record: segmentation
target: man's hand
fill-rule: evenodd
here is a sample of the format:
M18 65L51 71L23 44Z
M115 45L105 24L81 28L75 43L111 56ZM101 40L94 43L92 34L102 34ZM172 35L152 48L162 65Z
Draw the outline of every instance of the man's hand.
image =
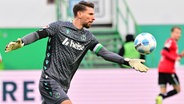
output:
M132 68L138 71L143 72L147 72L149 68L143 64L141 63L146 61L142 59L135 59L125 58L125 62L126 60Z
M181 59L181 57L179 55L176 59L176 61L180 61Z
M184 51L182 51L181 56L182 57L184 57Z
M24 42L23 44L22 41L19 37L17 40L18 41L13 41L6 45L5 52L9 52L10 51L15 50L24 46Z

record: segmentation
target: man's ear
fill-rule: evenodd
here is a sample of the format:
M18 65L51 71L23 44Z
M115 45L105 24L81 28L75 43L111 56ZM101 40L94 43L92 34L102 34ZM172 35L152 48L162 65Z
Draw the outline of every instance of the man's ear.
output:
M81 11L78 11L77 14L78 18L81 19L83 14Z

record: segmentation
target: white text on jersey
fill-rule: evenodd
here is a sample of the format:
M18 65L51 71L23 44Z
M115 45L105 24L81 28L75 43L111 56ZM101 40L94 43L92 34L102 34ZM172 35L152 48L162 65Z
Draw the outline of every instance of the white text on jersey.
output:
M67 38L65 38L65 39L62 43L63 45L71 47L77 50L83 50L84 48L84 46L77 42L74 42L74 41Z

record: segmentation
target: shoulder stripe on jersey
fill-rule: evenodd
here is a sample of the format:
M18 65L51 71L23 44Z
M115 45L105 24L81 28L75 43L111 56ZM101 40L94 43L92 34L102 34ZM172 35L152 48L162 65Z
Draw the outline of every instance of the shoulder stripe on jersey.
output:
M103 45L99 43L94 47L93 52L95 52L97 54L103 46Z

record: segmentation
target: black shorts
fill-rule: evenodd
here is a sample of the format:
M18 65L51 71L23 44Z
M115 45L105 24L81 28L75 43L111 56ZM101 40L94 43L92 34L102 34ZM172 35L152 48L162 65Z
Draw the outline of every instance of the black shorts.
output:
M171 85L179 85L180 84L177 74L163 73L159 73L158 84L161 85L166 85L168 83Z
M65 100L69 100L69 98L66 93L63 89L58 83L58 82L53 79L49 77L45 78L41 78L39 84L39 90L43 99L43 100L42 104L61 104L61 102L63 102Z

